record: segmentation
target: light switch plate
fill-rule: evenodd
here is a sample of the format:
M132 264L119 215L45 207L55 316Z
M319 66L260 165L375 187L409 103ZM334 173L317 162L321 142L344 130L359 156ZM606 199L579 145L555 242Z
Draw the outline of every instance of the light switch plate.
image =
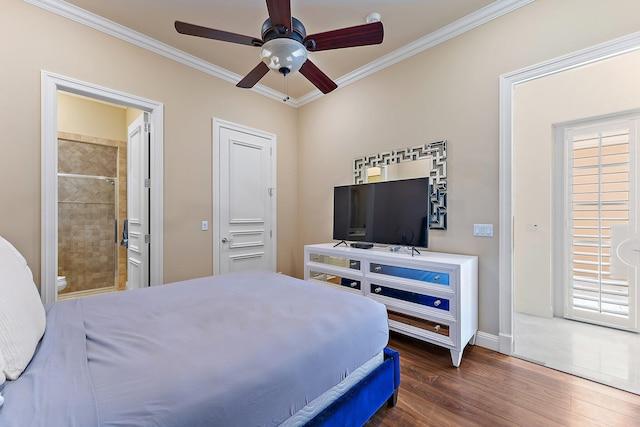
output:
M201 226L201 230L203 231L207 231L209 226L208 223L208 221L202 221Z
M493 237L493 224L474 224L473 233L474 236L487 237Z

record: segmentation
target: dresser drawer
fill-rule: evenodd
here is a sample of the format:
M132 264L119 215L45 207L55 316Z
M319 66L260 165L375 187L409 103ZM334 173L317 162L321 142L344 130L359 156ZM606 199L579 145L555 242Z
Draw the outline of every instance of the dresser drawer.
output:
M435 272L404 267L393 266L377 263L370 263L370 272L390 276L420 281L438 285L449 286L449 274L445 273Z
M310 273L309 278L313 280L320 281L330 284L342 286L352 289L361 290L361 281L343 277L338 275L315 271L311 270Z
M310 261L324 264L336 266L358 270L360 270L361 264L360 260L354 260L347 258L338 257L314 253L310 253Z
M452 328L448 323L425 319L388 309L388 319L418 329L417 333L422 335L437 334L443 337L452 338Z
M370 286L370 291L372 294L384 296L417 304L430 307L448 312L450 309L450 302L447 298L436 297L429 295L416 292L401 290L372 283Z

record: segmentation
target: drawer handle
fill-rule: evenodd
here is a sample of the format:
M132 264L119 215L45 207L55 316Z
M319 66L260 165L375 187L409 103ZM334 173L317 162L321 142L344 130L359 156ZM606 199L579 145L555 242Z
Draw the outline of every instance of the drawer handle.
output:
M434 280L437 281L441 280L440 279L440 277L441 276L438 275L434 276Z
M375 272L380 272L382 269L382 267L380 266L375 266L374 269Z
M375 293L380 293L382 290L382 288L380 287L376 287L374 290Z
M351 261L350 263L350 267L351 266L353 267L357 265L357 262L355 261Z
M434 301L434 306L437 307L441 305L441 300L438 300Z
M352 282L351 282L350 286L352 287L350 288L356 288L358 286L358 282L354 282L356 281Z
M435 325L434 329L436 333L437 332L441 329L441 326L439 325Z

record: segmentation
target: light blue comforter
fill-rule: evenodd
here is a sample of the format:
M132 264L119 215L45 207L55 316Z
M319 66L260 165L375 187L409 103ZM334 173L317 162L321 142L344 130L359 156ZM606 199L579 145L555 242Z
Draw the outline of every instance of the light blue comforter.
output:
M278 425L384 348L388 339L387 314L383 305L360 296L270 272L253 271L191 280L157 287L59 302L47 308L47 330L31 363L20 378L0 386L5 402L0 409L0 426L190 426L273 426Z

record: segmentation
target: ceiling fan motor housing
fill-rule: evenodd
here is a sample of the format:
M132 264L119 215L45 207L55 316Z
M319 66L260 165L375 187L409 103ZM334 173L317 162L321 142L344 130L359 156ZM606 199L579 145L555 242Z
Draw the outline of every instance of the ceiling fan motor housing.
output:
M298 71L307 58L306 49L302 43L303 40L306 35L306 30L303 24L295 18L291 17L292 26L291 30L287 29L284 25L272 25L270 18L265 20L262 27L262 39L264 43L261 50L261 58L269 68L277 71L285 76L293 71Z
M287 32L285 26L273 26L269 17L265 20L262 26L262 40L265 42L277 38L288 38L293 39L301 43L306 35L306 30L302 22L292 16L292 30Z

